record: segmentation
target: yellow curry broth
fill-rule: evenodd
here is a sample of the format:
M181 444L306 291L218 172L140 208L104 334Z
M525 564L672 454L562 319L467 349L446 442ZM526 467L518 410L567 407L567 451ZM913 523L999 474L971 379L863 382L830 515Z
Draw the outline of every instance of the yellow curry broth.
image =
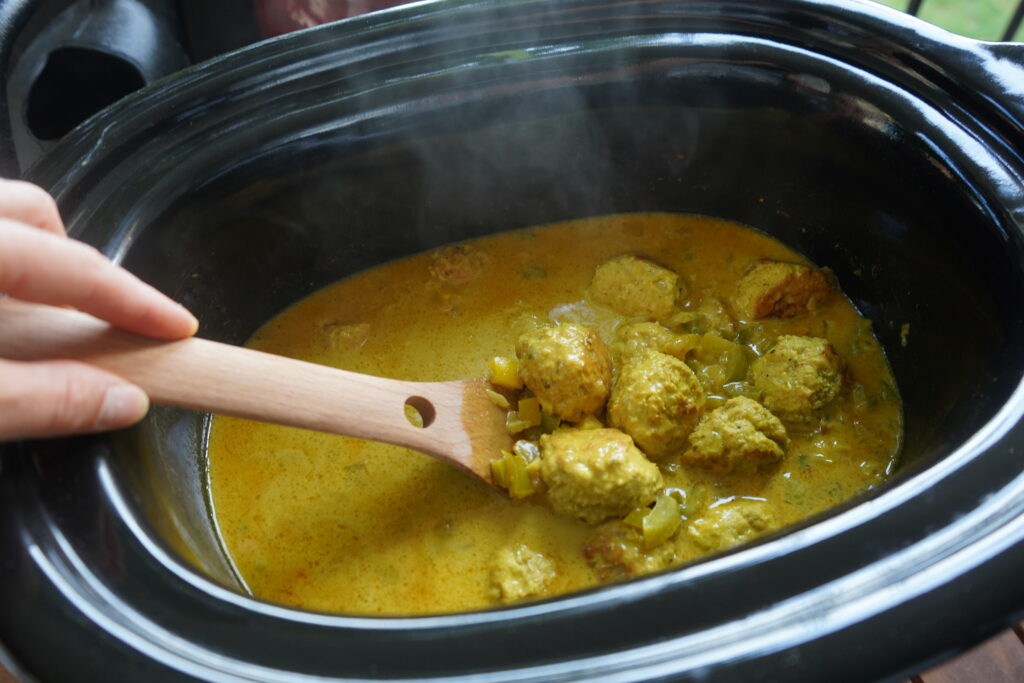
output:
M899 446L902 413L887 364L868 327L841 295L835 293L813 316L765 321L736 333L755 347L783 333L826 337L844 358L848 379L841 395L827 410L819 428L789 429L790 443L782 463L761 473L713 476L671 457L659 462L667 487L686 490L688 519L665 546L651 551L645 567L609 572L589 565L583 549L594 545L595 528L555 514L531 501L510 501L467 476L428 457L396 447L216 416L209 439L209 475L213 506L224 543L253 594L272 601L323 611L374 614L414 614L468 610L499 604L490 569L498 552L522 544L551 561L555 575L544 594L554 596L642 570L683 562L708 552L688 530L688 523L708 509L736 497L764 499L773 507L777 526L797 521L878 483L891 468ZM646 255L678 273L684 283L683 308L714 310L728 301L736 281L758 258L805 262L782 244L749 229L711 218L643 214L580 220L493 236L396 262L353 276L308 297L265 325L249 343L253 348L361 372L414 380L442 380L486 375L489 358L509 355L520 333L552 318L589 323L610 343L621 318L586 303L585 292L596 265L627 251Z

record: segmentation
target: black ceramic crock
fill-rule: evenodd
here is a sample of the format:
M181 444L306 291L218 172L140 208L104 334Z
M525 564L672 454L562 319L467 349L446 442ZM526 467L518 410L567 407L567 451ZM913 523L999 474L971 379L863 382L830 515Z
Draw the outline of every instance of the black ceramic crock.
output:
M889 483L847 505L737 551L653 576L539 603L475 613L419 618L357 618L287 609L243 595L218 541L204 486L205 416L159 408L138 428L115 435L10 445L0 461L0 630L7 663L40 680L169 680L282 681L332 678L557 680L586 678L766 681L885 680L914 672L1005 627L1024 610L1024 389L1024 46L965 40L877 5L849 0L609 0L602 2L514 0L510 2L422 3L271 40L191 68L144 90L89 120L49 151L26 175L55 193L71 230L196 311L206 337L238 343L287 304L354 271L443 243L560 219L633 211L701 213L736 220L776 236L833 271L885 343L906 404L904 463Z

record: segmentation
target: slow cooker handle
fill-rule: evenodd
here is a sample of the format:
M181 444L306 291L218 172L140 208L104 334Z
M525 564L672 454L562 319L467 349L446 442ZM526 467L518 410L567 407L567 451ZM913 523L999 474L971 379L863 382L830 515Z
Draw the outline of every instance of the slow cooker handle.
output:
M0 68L2 72L4 109L0 111L0 172L7 176L17 176L75 126L128 94L188 65L191 61L184 48L180 13L175 0L76 0L31 35L21 37L33 12L29 0L20 0L23 11L0 38ZM16 56L11 46L20 41Z
M17 162L12 132L9 105L7 96L11 57L15 41L24 29L38 4L37 0L4 0L0 5L0 87L0 140L0 177L18 177L21 171Z

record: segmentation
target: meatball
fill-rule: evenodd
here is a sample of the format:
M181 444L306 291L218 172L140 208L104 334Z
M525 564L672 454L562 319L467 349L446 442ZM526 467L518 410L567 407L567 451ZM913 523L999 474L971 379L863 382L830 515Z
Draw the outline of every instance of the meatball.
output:
M429 268L430 275L441 283L457 286L466 284L478 278L490 266L488 254L468 245L460 244L443 248L434 252Z
M746 397L735 397L704 416L689 437L690 448L683 457L685 463L700 466L716 474L726 474L735 470L749 470L781 460L788 441L786 430L780 420L758 402Z
M647 259L628 254L613 258L598 267L595 271L589 290L591 298L598 303L605 305L624 316L662 320L672 315L675 309L678 284L677 274Z
M662 569L671 565L676 558L674 544L666 543L650 550L645 549L642 534L636 529L620 521L611 521L597 528L595 532L585 543L582 549L584 559L602 582L621 580L629 577Z
M783 335L769 351L752 363L750 370L752 384L763 393L763 404L782 419L793 422L806 422L814 419L815 412L830 403L838 394L842 385L842 370L840 358L830 343L823 338Z
M647 350L621 369L608 403L608 419L610 424L626 432L649 457L657 459L685 450L688 437L698 422L705 403L704 392L699 381L691 369L678 359L663 353Z
M548 412L568 421L575 422L599 412L603 407L611 389L611 364L607 349L594 329L580 325L568 323L555 326L544 327L524 334L518 339L516 347L520 376L525 384L537 397Z
M726 549L747 541L775 528L777 524L770 505L764 501L740 498L711 507L702 517L697 519L688 527L687 532L696 543L706 550L716 551Z
M787 318L797 316L815 308L827 297L831 289L828 279L822 270L803 265L765 260L758 263L738 281L733 303L738 317L744 320L755 320L770 317Z
M498 553L491 571L492 592L495 597L503 602L514 602L528 597L542 595L556 575L554 563L542 554L534 551L524 544L518 544L514 547L504 549Z
M556 512L581 519L589 524L596 524L610 517L622 517L637 508L647 505L654 500L663 483L659 468L649 461L635 445L630 437L617 429L602 428L598 429L564 429L541 437L541 475L548 488L548 502Z

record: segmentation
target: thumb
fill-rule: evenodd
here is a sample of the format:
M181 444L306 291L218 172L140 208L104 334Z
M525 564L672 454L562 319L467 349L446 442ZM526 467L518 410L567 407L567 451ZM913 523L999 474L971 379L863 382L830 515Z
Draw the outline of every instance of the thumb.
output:
M18 362L0 359L0 440L58 436L105 431L128 426L140 420L147 412L149 405L148 397L142 390L115 375L83 363L72 361Z

